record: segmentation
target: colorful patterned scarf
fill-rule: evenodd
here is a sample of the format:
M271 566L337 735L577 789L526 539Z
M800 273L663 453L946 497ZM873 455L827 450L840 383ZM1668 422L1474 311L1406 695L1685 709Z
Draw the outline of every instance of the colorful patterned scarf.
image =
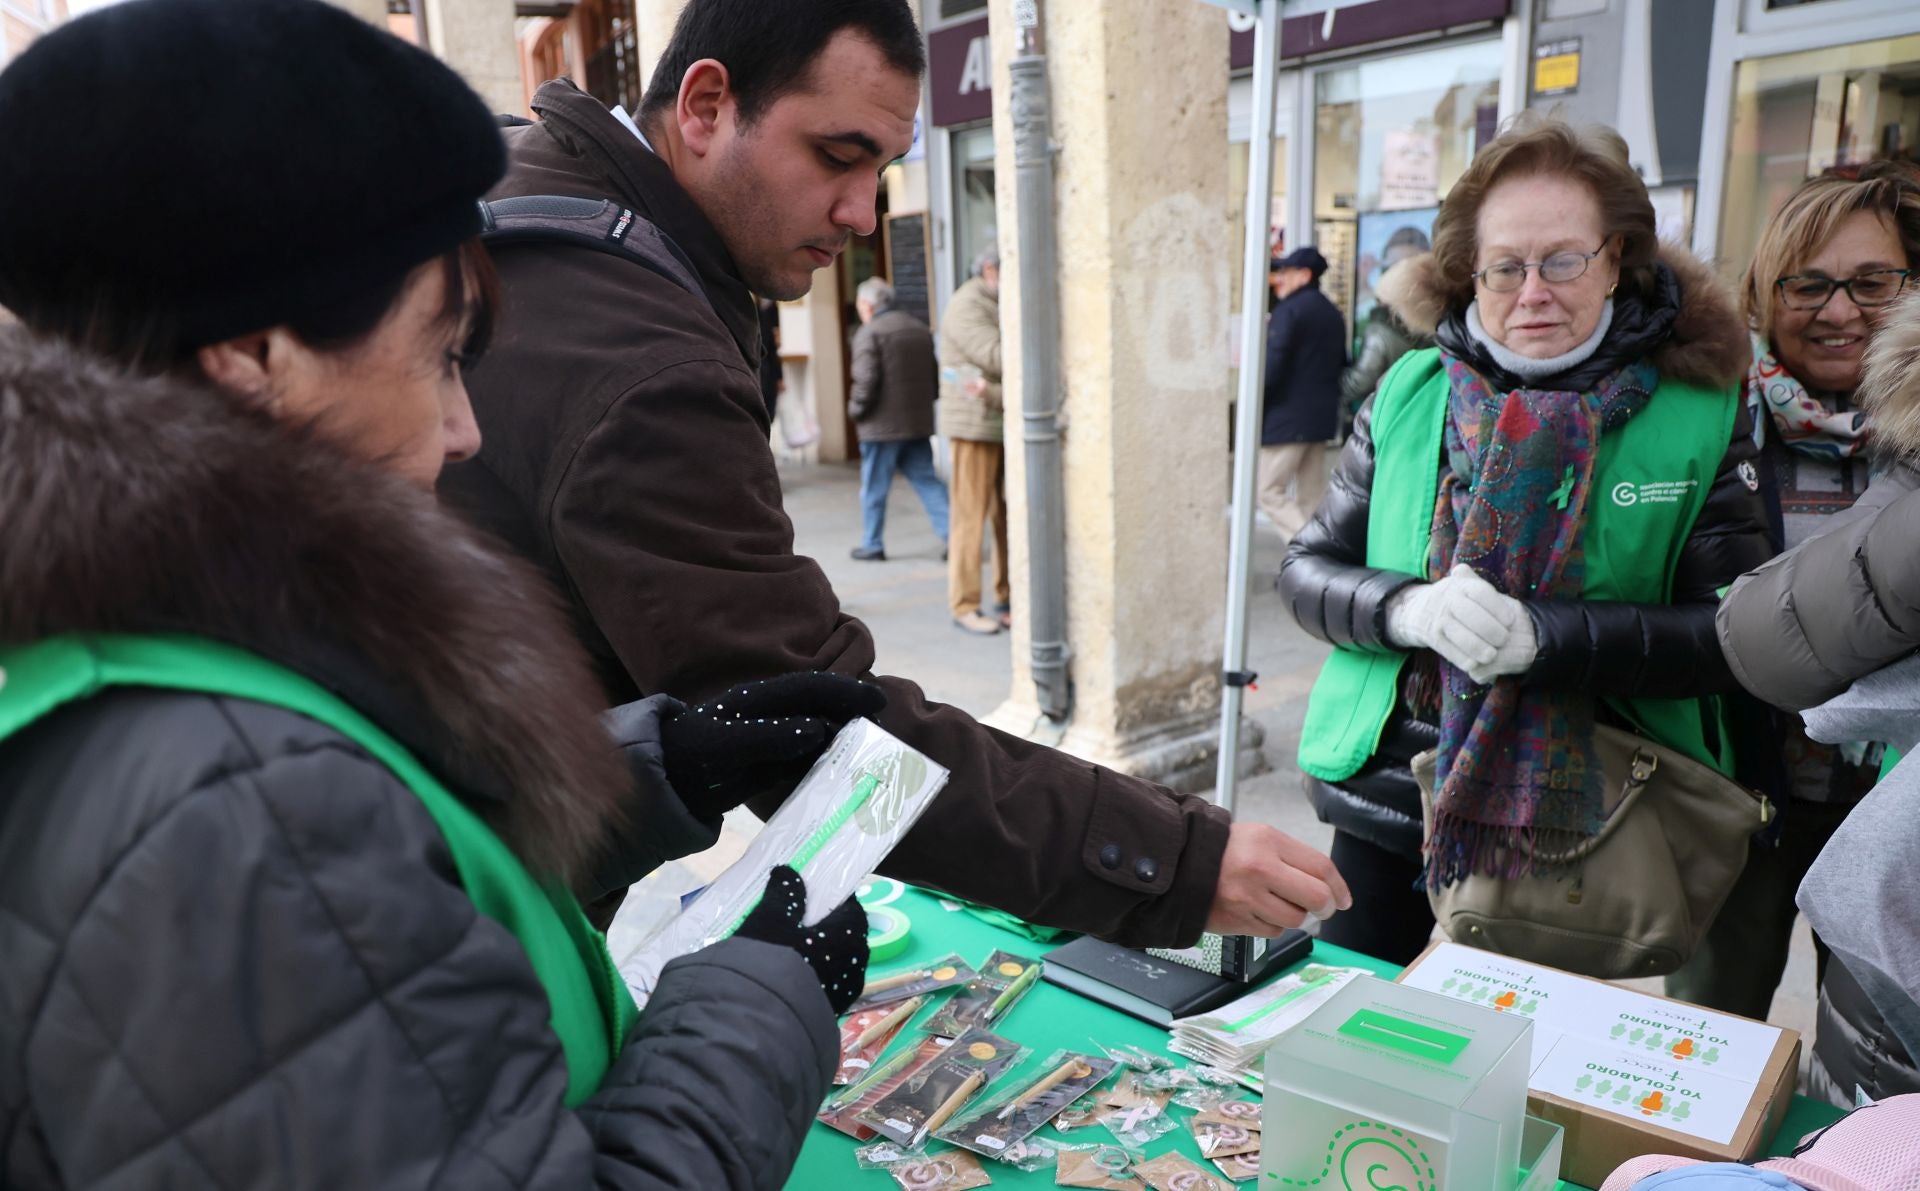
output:
M1752 358L1747 381L1747 402L1754 421L1756 443L1764 443L1764 419L1770 418L1783 444L1798 454L1829 461L1849 459L1866 450L1870 435L1864 410L1834 411L1812 395L1805 386L1780 363L1761 336L1752 335Z
M1588 392L1518 389L1499 394L1469 366L1445 354L1450 391L1446 446L1428 561L1429 575L1441 576L1463 563L1502 592L1518 599L1578 600L1585 585L1584 527L1601 435L1621 427L1646 404L1658 380L1654 367L1643 362L1623 368ZM1596 833L1604 821L1604 794L1593 743L1594 707L1588 695L1527 690L1515 676L1480 685L1442 660L1434 826L1425 845L1428 888L1442 888L1473 872L1512 877L1534 872L1533 850L1561 851Z

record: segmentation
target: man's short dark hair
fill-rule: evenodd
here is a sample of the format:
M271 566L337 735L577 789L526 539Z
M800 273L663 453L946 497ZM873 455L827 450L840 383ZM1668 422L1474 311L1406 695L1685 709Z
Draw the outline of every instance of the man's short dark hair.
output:
M923 43L908 0L691 0L678 18L672 38L654 70L642 104L642 118L649 122L673 108L686 72L695 62L713 58L727 67L742 121L750 124L777 99L801 88L815 59L837 32L850 28L874 44L891 67L918 78L926 69Z

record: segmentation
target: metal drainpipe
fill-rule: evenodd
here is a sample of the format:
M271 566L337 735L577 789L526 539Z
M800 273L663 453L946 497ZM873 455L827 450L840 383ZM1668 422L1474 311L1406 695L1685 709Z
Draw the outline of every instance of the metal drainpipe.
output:
M1009 66L1016 169L1017 238L1021 305L1023 443L1025 452L1030 606L1027 610L1033 673L1039 707L1051 721L1063 721L1072 709L1066 619L1064 486L1059 422L1057 268L1054 231L1053 154L1041 0L1015 0L1014 13L1020 48Z

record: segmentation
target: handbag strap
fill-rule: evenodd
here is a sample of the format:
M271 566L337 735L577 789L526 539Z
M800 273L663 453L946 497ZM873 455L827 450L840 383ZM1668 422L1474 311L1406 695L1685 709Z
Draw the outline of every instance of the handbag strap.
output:
M1642 745L1636 748L1623 783L1623 796L1598 832L1574 846L1560 851L1535 851L1531 853L1533 860L1551 865L1569 865L1583 860L1603 844L1625 818L1648 787L1659 766L1659 756Z

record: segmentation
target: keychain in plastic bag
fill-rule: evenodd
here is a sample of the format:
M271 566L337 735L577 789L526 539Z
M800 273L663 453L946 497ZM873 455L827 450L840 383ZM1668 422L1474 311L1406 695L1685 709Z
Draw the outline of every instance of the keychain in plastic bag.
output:
M975 970L957 955L951 954L933 962L894 972L870 976L860 996L850 1008L850 1012L859 1012L877 1005L895 1002L946 988L967 984L977 976Z
M970 1029L956 1038L940 1056L918 1068L886 1096L858 1115L858 1120L883 1135L911 1146L922 1144L925 1138L940 1129L996 1078L1019 1063L1028 1053L1027 1049L1007 1039L979 1029Z
M1111 1047L1095 1042L1097 1046L1109 1057L1136 1072L1147 1073L1169 1069L1177 1065L1173 1059L1130 1044Z
M925 1160L928 1155L924 1148L912 1149L885 1137L856 1149L853 1154L860 1170L886 1169L900 1162Z
M1261 1154L1258 1149L1247 1153L1212 1160L1212 1164L1228 1179L1236 1183L1259 1179L1261 1172Z
M1169 1152L1135 1166L1135 1173L1157 1191L1228 1191L1228 1181L1218 1175L1211 1173L1177 1152Z
M949 1150L934 1156L919 1156L889 1165L888 1171L903 1191L962 1191L991 1185L992 1181L977 1156L961 1150Z
M952 1036L974 1026L986 1026L999 1022L1039 979L1043 965L1038 961L997 949L982 967L978 975L950 999L927 1027L931 1032Z
M918 1041L899 1047L854 1084L838 1091L828 1098L817 1118L824 1124L859 1141L866 1141L876 1137L876 1131L860 1121L860 1115L883 1099L922 1067L943 1053L951 1044L951 1040L932 1035L921 1035Z
M1055 1185L1104 1189L1108 1191L1142 1191L1143 1183L1133 1171L1141 1157L1139 1153L1117 1145L1079 1146L1061 1145L1057 1160Z
M1061 1050L1055 1052L1041 1065L1042 1076L1024 1086L1014 1088L959 1118L935 1135L987 1157L1001 1158L1008 1148L1024 1140L1114 1071L1113 1061Z
M880 1006L850 1014L840 1022L840 1064L832 1082L837 1085L854 1083L870 1070L874 1062L924 1005L926 999L923 995L891 1006Z
M1213 1160L1258 1151L1261 1147L1261 1136L1259 1130L1244 1123L1231 1123L1214 1117L1206 1112L1190 1120L1189 1125L1202 1156Z
M1099 1095L1100 1103L1112 1107L1130 1107L1139 1102L1148 1101L1164 1110L1173 1095L1170 1091L1147 1087L1147 1077L1135 1072L1130 1072L1123 1075Z
M1059 1154L1058 1144L1035 1138L1029 1138L1015 1143L994 1157L1003 1164L1014 1166L1022 1171L1033 1172L1054 1164Z
M728 937L759 902L770 871L781 863L792 866L805 881L808 903L802 921L815 925L849 896L904 837L947 781L948 771L865 718L850 721L746 849L745 853L657 934L619 964L636 1001L644 1006L667 962Z
M1128 1146L1141 1147L1176 1129L1177 1125L1163 1103L1150 1098L1142 1098L1127 1106L1110 1106L1099 1116L1099 1122L1120 1142Z
M1083 1097L1065 1108L1053 1119L1052 1124L1055 1130L1063 1134L1092 1126L1098 1123L1098 1118L1106 1107L1099 1099L1091 1097Z

